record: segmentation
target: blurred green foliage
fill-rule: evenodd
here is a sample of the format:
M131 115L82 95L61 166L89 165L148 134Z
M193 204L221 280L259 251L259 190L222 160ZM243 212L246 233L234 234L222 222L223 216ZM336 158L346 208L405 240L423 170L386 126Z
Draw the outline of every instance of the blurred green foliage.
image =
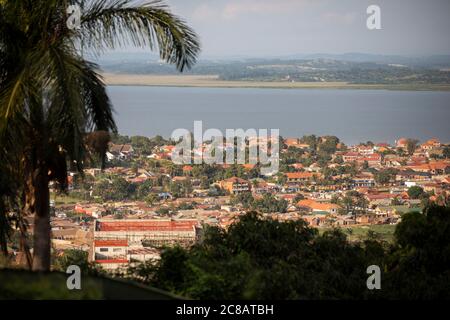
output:
M248 213L230 226L227 231L214 227L207 227L202 242L187 250L179 247L167 248L162 254L161 260L150 267L131 270L129 276L146 283L175 293L196 299L450 299L450 208L434 206L425 209L423 213L409 213L402 216L402 221L396 228L393 243L388 243L373 236L359 242L348 241L347 236L340 230L327 231L320 234L301 220L284 222L263 218L255 212ZM379 265L382 271L381 290L368 290L366 284L369 275L365 272L370 265Z

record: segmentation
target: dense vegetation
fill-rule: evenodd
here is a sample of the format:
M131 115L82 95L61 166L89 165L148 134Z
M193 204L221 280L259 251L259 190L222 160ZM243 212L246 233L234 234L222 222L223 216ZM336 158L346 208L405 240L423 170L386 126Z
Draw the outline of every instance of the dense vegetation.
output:
M394 245L381 241L374 235L361 242L349 242L345 234L338 230L325 231L322 235L302 221L280 222L262 218L255 212L249 213L231 225L227 232L211 226L206 229L203 241L188 250L179 247L168 248L163 252L161 260L154 265L150 262L128 270L128 276L166 290L196 299L402 299L429 299L450 298L450 208L434 206L425 210L424 214L410 213L403 216L402 221L396 228ZM382 271L381 290L368 290L366 284L367 277L366 268L371 265L379 265Z
M287 209L288 205L287 201L283 199L278 199L274 196L270 194L264 194L261 198L255 199L250 192L242 193L232 197L231 203L236 205L237 204L241 204L244 209L248 209L255 210L262 213L267 213L276 212L285 213Z

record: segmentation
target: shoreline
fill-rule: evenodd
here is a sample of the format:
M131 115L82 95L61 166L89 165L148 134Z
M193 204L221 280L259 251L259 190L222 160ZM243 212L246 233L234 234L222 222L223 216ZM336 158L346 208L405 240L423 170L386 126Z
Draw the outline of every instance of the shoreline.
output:
M381 90L404 91L438 91L445 92L450 91L450 84L428 84L424 85L414 84L387 85L383 84L351 84L344 82L289 82L275 81L271 82L259 81L239 81L219 80L218 76L210 75L148 75L103 73L102 76L106 85L111 86L140 86L163 87L207 88L243 88L266 89L338 89L361 90Z

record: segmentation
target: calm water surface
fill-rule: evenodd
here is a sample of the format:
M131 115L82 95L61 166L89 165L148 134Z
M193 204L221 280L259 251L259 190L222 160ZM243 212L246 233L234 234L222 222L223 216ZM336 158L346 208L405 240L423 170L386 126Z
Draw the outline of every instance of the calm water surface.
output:
M337 136L349 144L371 140L375 142L393 142L400 137L411 137L423 140L433 137L437 137L445 142L450 142L450 92L389 91L385 90L277 89L197 88L124 86L110 86L108 91L116 111L116 119L120 134L153 136L158 134L169 138L172 131L178 128L193 130L193 121L202 119L204 127L221 129L232 128L280 129L281 136L288 137L301 136L307 134L323 135L328 134Z

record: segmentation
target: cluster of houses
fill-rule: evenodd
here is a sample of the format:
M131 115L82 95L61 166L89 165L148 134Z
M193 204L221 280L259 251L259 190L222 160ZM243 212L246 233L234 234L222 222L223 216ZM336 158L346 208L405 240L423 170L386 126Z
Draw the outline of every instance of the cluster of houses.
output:
M61 217L53 219L53 238L57 248L78 247L84 250L89 249L91 261L101 264L106 269L115 269L131 263L159 258L159 249L164 245L179 244L189 246L201 237L202 227L207 224L226 228L246 211L242 205L233 201L238 195L247 193L258 199L269 193L274 199L287 201L286 212L265 213L264 216L281 220L303 219L313 226L324 227L398 223L405 212L421 210L421 199L411 198L408 192L409 188L419 186L427 193L429 201L447 201L450 193L450 160L444 157L445 145L435 138L416 145L412 153L410 140L401 138L393 146L386 143L364 144L348 147L338 147L325 167L316 162L306 165L301 162L290 164L288 172L280 172L277 176L250 178L243 176L214 181L211 185L220 188L224 193L213 197L207 188L201 186L201 178L193 175L194 164L182 166L176 175L163 166L156 168L109 167L105 170L107 174L121 176L131 183L138 185L148 180L157 179L162 175L174 182L189 181L193 186L191 194L176 198L168 191L156 187L153 191L159 196L157 202L149 204L143 201L91 202L82 200L69 209L76 214L89 217L89 221L79 220L64 228ZM134 161L143 157L130 144L119 145L111 144L107 156L108 160ZM153 155L145 155L146 159L170 161L173 145L157 146ZM310 146L295 138L284 139L285 149L281 151L281 158L289 147L308 151ZM325 174L324 168L335 169L344 166L354 166L355 173L337 173L331 176ZM390 169L392 173L386 181L380 182L377 173ZM89 169L85 172L95 177L100 173L100 169ZM346 205L344 197L355 198L352 205ZM255 165L243 165L244 173L252 170ZM348 196L348 191L356 191L358 199L353 195ZM183 208L182 204L190 204L189 208ZM168 208L161 214L161 208Z

